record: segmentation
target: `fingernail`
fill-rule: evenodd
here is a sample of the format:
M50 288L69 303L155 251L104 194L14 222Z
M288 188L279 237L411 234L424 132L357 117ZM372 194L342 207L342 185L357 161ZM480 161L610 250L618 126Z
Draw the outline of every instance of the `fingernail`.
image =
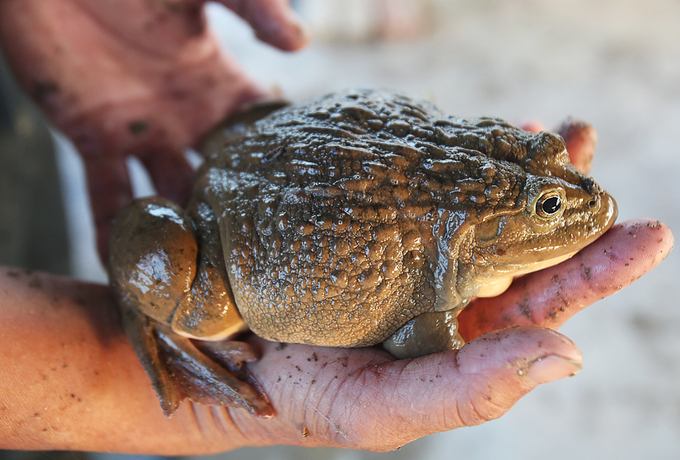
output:
M536 385L539 385L575 375L582 369L582 363L578 361L560 356L554 355L549 355L544 357L538 358L525 367L518 370L517 374Z

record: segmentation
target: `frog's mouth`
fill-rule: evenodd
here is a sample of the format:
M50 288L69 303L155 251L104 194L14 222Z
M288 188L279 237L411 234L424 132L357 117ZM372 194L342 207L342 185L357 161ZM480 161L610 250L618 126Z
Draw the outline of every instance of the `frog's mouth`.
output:
M505 276L495 276L487 278L480 278L477 283L478 289L476 297L494 297L499 295L509 288L512 282L515 277L541 270L558 264L570 258L579 251L577 251L547 260L526 264L520 269Z

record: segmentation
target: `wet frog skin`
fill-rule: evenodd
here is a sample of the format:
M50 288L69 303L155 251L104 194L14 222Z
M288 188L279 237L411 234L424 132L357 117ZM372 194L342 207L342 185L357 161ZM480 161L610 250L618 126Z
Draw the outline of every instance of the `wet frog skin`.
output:
M571 167L563 139L553 133L528 133L495 118L461 119L442 114L433 105L388 92L354 91L329 95L297 107L262 106L229 121L204 143L205 162L198 172L194 195L186 210L158 197L137 200L117 217L111 241L110 278L123 312L127 333L160 398L165 414L170 415L184 397L203 403L241 406L263 417L273 414L268 402L241 363L256 358L247 345L229 339L247 329L268 340L354 348L381 344L399 359L462 347L455 316L473 297L497 295L507 289L513 277L559 263L599 237L613 224L617 214L615 201L592 180Z

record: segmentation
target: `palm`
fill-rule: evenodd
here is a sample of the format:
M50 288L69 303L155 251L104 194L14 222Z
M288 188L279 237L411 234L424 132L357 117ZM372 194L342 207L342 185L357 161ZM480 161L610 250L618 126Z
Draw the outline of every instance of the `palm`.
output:
M100 252L105 253L110 221L115 213L130 200L132 194L125 161L128 156L137 156L145 165L159 193L181 203L185 201L191 186L193 173L184 156L184 150L194 145L201 135L243 104L266 95L231 57L223 53L206 24L202 0L178 0L165 2L128 0L114 2L77 0L46 2L39 0L11 0L0 3L0 44L4 44L6 56L18 79L58 128L72 139L85 161L92 205L98 230ZM286 1L260 0L245 2L223 0L252 24L259 37L283 49L294 49L304 45L307 38L288 10Z

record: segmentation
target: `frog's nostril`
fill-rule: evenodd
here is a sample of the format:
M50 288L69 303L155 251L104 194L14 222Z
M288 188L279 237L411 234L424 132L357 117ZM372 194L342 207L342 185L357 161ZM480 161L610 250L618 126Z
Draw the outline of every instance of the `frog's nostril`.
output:
M599 191L599 187L597 185L591 177L585 177L581 180L583 180L583 187L588 193L593 194L597 193Z
M593 198L588 201L587 205L590 209L594 209L597 205L598 200L595 198Z

